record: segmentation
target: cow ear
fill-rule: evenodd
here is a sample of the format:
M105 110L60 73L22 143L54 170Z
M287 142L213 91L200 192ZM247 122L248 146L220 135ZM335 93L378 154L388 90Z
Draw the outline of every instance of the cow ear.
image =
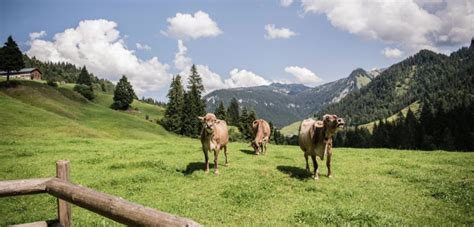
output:
M327 121L330 117L332 115L326 114L323 116L323 121Z
M204 117L200 116L196 117L201 121L205 120L204 119Z

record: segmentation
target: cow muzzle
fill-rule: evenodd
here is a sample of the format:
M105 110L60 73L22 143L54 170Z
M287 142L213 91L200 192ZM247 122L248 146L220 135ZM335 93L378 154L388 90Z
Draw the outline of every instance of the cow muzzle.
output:
M338 118L337 121L337 127L341 129L344 128L345 124L344 120L342 118Z

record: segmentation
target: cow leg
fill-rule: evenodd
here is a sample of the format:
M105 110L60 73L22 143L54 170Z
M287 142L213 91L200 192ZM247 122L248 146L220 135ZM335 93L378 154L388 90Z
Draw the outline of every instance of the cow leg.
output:
M220 149L220 148L218 149L214 149L214 174L217 175L219 174L218 167L218 157Z
M328 170L327 177L331 178L332 177L331 166L331 162L332 152L329 148L328 150L326 164Z
M228 166L228 156L227 149L227 145L226 145L222 147L224 148L225 161L225 166Z
M314 169L314 173L313 177L316 181L317 180L319 179L318 170L318 166L317 162L316 157L315 155L311 155L312 161L313 161Z
M262 149L264 152L262 153L266 154L267 152L267 143L264 141L262 145Z
M203 152L205 157L205 173L208 173L209 171L209 157L208 150L203 148Z
M309 174L310 172L310 170L308 160L308 156L305 152L304 155L306 163L306 170Z

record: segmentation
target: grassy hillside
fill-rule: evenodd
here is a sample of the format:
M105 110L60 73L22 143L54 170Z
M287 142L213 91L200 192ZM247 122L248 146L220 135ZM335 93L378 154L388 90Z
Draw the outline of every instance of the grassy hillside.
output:
M420 106L421 105L419 101L417 101L404 108L397 113L392 115L387 118L383 119L387 122L393 122L397 120L398 118L398 114L401 112L405 118L409 109L415 113L415 115L419 115L420 111L421 111ZM380 121L373 121L375 122L366 123L368 124L359 125L359 127L363 127L366 128L372 133L375 124L379 122Z
M65 159L71 160L71 179L76 183L154 208L193 219L205 225L293 225L298 223L309 225L327 224L386 225L473 225L474 157L472 153L403 151L394 152L387 149L357 149L335 148L333 162L334 179L323 177L315 183L304 170L304 158L298 147L269 145L269 153L265 156L255 156L246 143L230 143L230 167L221 167L220 176L203 173L203 157L198 140L181 137L167 133L160 125L144 120L144 113L158 118L163 110L147 104L138 104L140 113L128 113L113 111L108 108L110 96L100 95L95 103L88 102L67 88L56 89L34 82L25 82L23 86L7 90L0 87L0 180L54 176L54 160ZM51 219L56 215L56 203L53 197L46 195L0 198L0 227L9 224ZM73 205L73 223L77 226L114 226L119 224ZM321 167L320 174L326 174L326 167Z
M301 123L301 121L296 121L298 122L291 123L291 124L286 126L282 128L281 128L280 132L284 135L286 136L290 136L297 135L298 134L298 130Z

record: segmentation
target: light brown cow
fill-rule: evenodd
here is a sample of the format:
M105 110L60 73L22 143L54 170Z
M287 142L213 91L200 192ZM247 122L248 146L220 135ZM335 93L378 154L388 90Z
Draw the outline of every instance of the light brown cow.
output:
M213 150L214 154L214 171L215 175L219 175L218 166L218 157L219 153L222 148L224 149L225 159L225 166L229 165L228 164L227 153L227 146L229 138L228 133L227 125L225 121L217 119L215 115L211 113L207 113L204 117L198 117L201 121L203 123L203 127L201 133L201 137L202 149L204 153L205 159L205 170L207 174L209 171L209 157L208 152Z
M319 156L321 160L324 160L324 156L327 156L326 164L328 169L327 177L332 177L331 172L332 141L332 137L338 129L343 128L345 123L343 119L339 118L335 115L325 114L322 121L317 121L313 119L309 119L303 120L300 126L299 131L299 135L298 140L300 148L303 150L306 163L306 171L310 172L308 161L308 156L311 156L313 162L314 168L314 172L313 179L319 179L318 166L316 156Z
M269 141L270 137L270 127L268 123L265 120L261 119L256 119L252 124L253 132L255 136L255 138L251 143L251 144L254 149L256 155L257 155L261 154L259 153L266 154L267 150L266 146Z

